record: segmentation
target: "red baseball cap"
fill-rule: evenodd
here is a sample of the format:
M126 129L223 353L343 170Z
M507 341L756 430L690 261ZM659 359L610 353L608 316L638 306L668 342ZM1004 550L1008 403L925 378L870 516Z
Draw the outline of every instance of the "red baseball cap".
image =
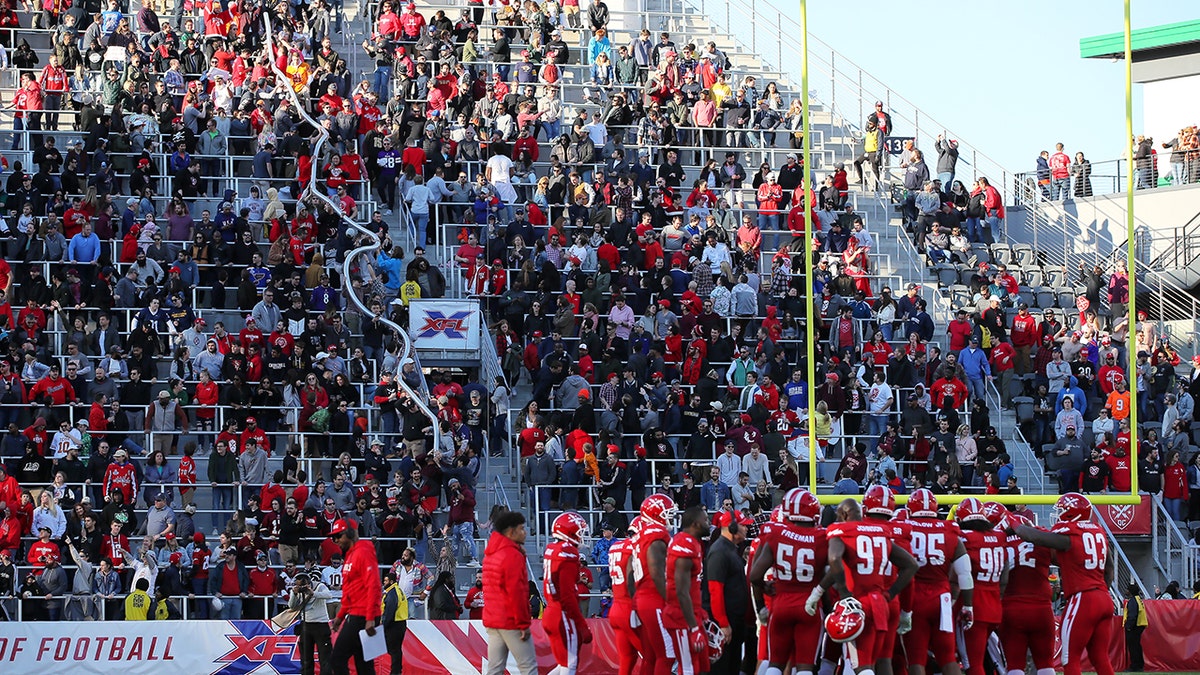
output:
M349 525L345 519L337 519L332 525L330 531L330 537L336 538L350 528Z
M753 519L746 516L739 511L729 512L722 511L716 514L713 519L713 526L726 528L730 527L734 521L741 525L748 525L753 522Z

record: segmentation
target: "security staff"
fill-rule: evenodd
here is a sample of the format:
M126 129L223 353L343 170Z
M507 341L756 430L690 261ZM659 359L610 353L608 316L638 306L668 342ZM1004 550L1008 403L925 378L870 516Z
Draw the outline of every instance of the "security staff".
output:
M396 573L389 571L384 576L382 619L382 624L384 628L387 650L391 660L391 675L402 675L402 648L407 629L406 625L409 615L407 598L399 585Z

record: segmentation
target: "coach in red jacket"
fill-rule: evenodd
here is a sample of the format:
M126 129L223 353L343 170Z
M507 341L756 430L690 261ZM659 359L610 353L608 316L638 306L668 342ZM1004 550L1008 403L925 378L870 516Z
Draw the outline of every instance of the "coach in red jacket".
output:
M521 675L537 675L536 652L530 635L531 615L529 597L530 593L525 554L523 548L527 533L525 515L515 511L506 511L495 516L493 532L486 547L482 568L484 604L483 611L483 622L488 634L488 675L503 675L510 652L515 658Z
M374 668L364 657L359 632L365 628L368 634L374 636L382 609L382 587L379 567L374 546L370 541L359 540L357 524L354 520L340 519L333 523L330 532L330 537L344 553L345 557L342 567L343 583L343 595L340 608L332 627L337 633L331 656L331 672L335 675L348 675L350 657L354 657L357 673L374 673Z

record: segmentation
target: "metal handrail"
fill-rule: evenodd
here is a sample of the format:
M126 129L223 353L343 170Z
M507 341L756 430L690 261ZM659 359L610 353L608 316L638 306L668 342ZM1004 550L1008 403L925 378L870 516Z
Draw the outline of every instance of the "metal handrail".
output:
M412 344L404 328L385 315L380 317L381 323L391 328L401 345L398 372L394 374L394 379L400 389L404 391L424 415L431 420L433 431L433 447L440 447L440 426L437 415L429 408L426 398L408 384L399 371L407 361L415 361ZM347 253L343 265L343 277L348 289L355 258L361 254L381 251L382 241L377 234L351 218L343 216L343 221L350 227L364 235L370 242ZM319 156L322 147L329 143L329 132L308 113L291 87L283 87L284 91L297 110L297 114L316 130L317 140L311 155ZM314 163L311 169L312 173L307 190L308 195L322 201L341 214L341 209L339 204L316 188L319 167ZM264 13L263 17L266 40L266 52L269 56L274 54L274 37L269 13ZM347 292L348 296L365 316L370 316L371 312L357 293ZM287 82L288 78L278 65L274 58L269 58L272 70L280 82Z
M1119 608L1125 596L1125 590L1133 583L1140 589L1142 597L1150 597L1149 591L1126 554L1123 547L1115 545L1116 539L1106 519L1098 518L1094 521L1099 523L1104 530L1109 540L1113 544L1108 547L1109 553L1116 555L1114 580L1108 591Z

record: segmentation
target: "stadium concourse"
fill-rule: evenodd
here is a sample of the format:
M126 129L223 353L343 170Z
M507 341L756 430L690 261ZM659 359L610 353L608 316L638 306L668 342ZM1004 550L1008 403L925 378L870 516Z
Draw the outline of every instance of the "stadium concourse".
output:
M298 576L328 593L329 618L341 597L341 551L328 534L339 520L352 523L397 580L385 586L385 626L408 624L405 672L455 672L487 655L479 625L465 631L427 620L486 619L484 546L506 508L529 515L529 569L540 569L544 548L580 556L577 581L530 590L530 613L557 615L575 594L593 638L579 672L617 672L635 640L617 627L624 578L664 572L654 543L675 535L708 575L690 614L665 618L678 654L721 648L712 673L777 663L753 629L764 568L731 564L757 545L780 582L787 536L857 543L851 508L816 514L831 534L795 534L816 524L809 511L771 516L800 485L827 495L886 495L868 519L890 513L886 494L938 494L944 518L949 497L1042 493L1127 494L1132 478L1181 525L1200 519L1200 472L1191 443L1197 379L1149 321L1129 322L1125 270L1094 268L1044 286L1036 250L1003 240L1004 197L986 175L955 181L956 141L886 153L885 139L900 132L881 101L865 121L815 110L823 129L862 139L852 153L813 134L812 185L804 185L800 103L792 89L718 47L715 34L642 30L642 18L595 3L460 4L189 2L6 6L0 16L6 183L0 268L0 427L0 662L44 667L50 638L81 661L96 637L131 630L117 621L153 620L132 634L162 636L145 654L174 650L200 669L258 659L286 673L301 659L294 639L262 622L287 609ZM1036 609L1071 613L1069 597L1091 592L1092 625L1107 628L1114 582L1100 574L1118 553L1106 533L1086 528L1080 498L1062 536L1021 524L1036 512L1021 505L958 515L970 563L936 582L986 580L979 552L1037 550ZM423 369L381 316L403 325L416 298L477 299L487 331L484 358ZM1171 607L1142 601L1150 665L1178 669ZM972 673L985 672L978 641L1003 622L972 614L939 605L936 634L965 629ZM776 603L821 583L830 615L855 622L837 574L822 582L826 550L813 549L808 587L776 592ZM543 667L580 649L533 621ZM903 596L894 612L863 597L866 617L889 622L914 609ZM647 504L660 504L655 536L630 537ZM164 621L200 619L187 649ZM294 652L229 652L227 643L292 646ZM815 363L806 362L808 297L814 301ZM1132 405L1142 416L1137 464L1130 457ZM704 612L714 619L704 647L689 629ZM1072 586L1063 570L1079 561L1093 586ZM1049 582L1048 549L1059 549L1061 587ZM570 511L582 516L567 535L552 524ZM817 436L818 472L809 476L809 434ZM928 562L906 533L894 545ZM35 656L18 648L21 639L44 642ZM109 650L134 673L147 664ZM806 246L817 260L811 279L803 271ZM267 50L264 12L278 29ZM1132 349L1140 371L1125 372Z

